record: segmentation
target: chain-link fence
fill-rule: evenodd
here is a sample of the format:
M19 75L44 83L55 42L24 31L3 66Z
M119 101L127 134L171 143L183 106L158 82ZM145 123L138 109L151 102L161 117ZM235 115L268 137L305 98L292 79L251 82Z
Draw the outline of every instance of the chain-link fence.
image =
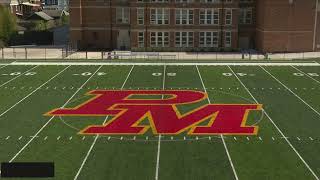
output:
M54 47L50 46L34 46L30 47L12 47L0 49L0 59L17 60L63 60L61 59L70 60L138 60L178 60L191 60L195 61L200 60L217 60L215 61L224 60L300 60L318 58L320 57L320 52L312 52L290 53L278 53L270 54L272 53L264 54L255 53L227 52L142 52L120 51L113 51L109 52L105 51L96 52L90 51L76 51L71 48L67 46Z
M37 47L39 46L35 46L33 47L14 47L4 48L0 49L0 59L5 59L22 60L26 60L31 59L29 60L36 59L63 59L68 56L66 52L67 47L57 47L45 46Z

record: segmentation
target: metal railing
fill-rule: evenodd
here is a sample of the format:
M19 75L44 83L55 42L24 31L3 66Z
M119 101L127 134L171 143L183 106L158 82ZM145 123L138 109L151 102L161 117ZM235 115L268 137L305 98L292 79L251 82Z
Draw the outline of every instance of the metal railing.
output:
M47 46L29 46L27 47L11 47L0 49L0 59L15 60L178 60L191 60L195 61L200 60L213 60L217 61L222 60L253 60L302 60L307 59L320 58L320 52L311 52L291 53L287 53L261 54L257 53L253 54L237 52L168 52L142 52L120 51L114 51L110 52L102 51L98 52L88 51L76 51L68 47L64 46L57 47Z

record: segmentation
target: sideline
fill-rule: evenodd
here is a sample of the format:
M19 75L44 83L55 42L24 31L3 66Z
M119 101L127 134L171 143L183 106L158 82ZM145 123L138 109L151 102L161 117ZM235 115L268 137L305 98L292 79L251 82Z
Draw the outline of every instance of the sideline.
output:
M255 62L256 63L250 62L214 62L210 63L206 62L178 62L180 63L174 62L13 62L9 64L9 65L75 65L79 66L84 65L131 65L129 66L136 65L153 65L157 66L172 65L177 65L192 66L197 65L202 66L200 65L211 66L293 66L291 65L298 66L320 66L320 64L319 63L311 62L296 62L298 63L292 62L263 62L259 63ZM1 65L8 65L8 64L0 64Z

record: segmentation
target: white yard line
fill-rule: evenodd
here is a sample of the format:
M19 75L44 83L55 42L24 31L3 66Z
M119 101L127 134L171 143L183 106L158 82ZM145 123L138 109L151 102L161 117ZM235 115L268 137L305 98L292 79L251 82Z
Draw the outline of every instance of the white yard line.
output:
M161 144L161 134L159 134L158 139L157 152L156 167L155 176L155 180L158 180L159 178L159 174L160 160ZM164 65L163 78L162 86L162 90L165 90L166 73L166 65ZM164 97L164 95L162 95L162 100Z
M305 75L319 84L320 84L320 81L319 81L308 74L306 73L294 66L290 66L292 67L298 71L304 74Z
M77 172L77 173L74 178L74 180L78 179L79 176L85 164L93 149L97 141L100 136L99 134L95 136L94 140L89 149L84 159L83 160L79 169ZM107 115L103 123L104 124L105 124L108 118L108 117Z
M36 136L37 138L38 134L40 134L45 127L53 120L55 116L53 116L46 122L47 123L43 125L33 136L15 155L9 162L15 161L13 160L30 144L35 138ZM61 108L65 107L73 98L90 80L100 69L103 66L100 66L87 80L83 83L81 87L77 89L73 95L67 100ZM64 71L66 69L65 67Z
M35 66L31 68L17 76L15 76L15 77L0 85L1 88L3 86L18 78L24 75L26 74L24 73L26 73L40 66L37 66L39 65Z
M208 62L181 62L177 63L163 62L147 62L149 63L143 62L14 62L9 65L75 65L79 66L84 65L124 65L141 65L162 66L170 64L171 65L178 65L193 66L197 65L218 66L225 66L229 65L246 66L257 66L261 65L266 66L289 66L293 65L298 66L320 66L320 63L310 62L297 63L293 62L280 63L274 62L257 62L259 63L248 62L244 63L240 62L216 62L208 60Z
M0 69L1 69L8 66L10 64L8 64L1 66Z
M91 153L97 141L100 136L99 134L97 135L96 135L94 140L91 145L87 153L82 162L80 167L77 172L74 178L74 180L77 180L84 166L87 161L87 160ZM134 66L132 66L124 82L121 87L121 91L123 89L128 79L131 74L132 70L133 70ZM105 119L104 124L105 124L108 118L108 115Z
M267 112L263 109L262 110L264 113L268 118L273 125L285 140L291 148L293 150L303 163L305 165L315 178L317 180L319 180L319 178L310 167L306 161L304 160L300 154L295 148L284 134L271 118ZM232 69L230 66L228 66L230 70L234 75L240 83L245 89L256 103L259 104L260 104L257 100L245 85L237 75Z
M301 101L311 109L318 115L320 116L320 113L316 110L310 105L299 96L284 84L278 79L274 76L268 71L264 68L261 66L259 67L261 68L275 80L290 92Z
M224 139L224 136L221 134L220 136L222 140L224 146L228 159L233 171L235 179L237 180L239 179L237 173L235 169L235 167L232 160L227 146ZM207 92L206 87L203 80L200 72L198 66L196 66L196 68L198 72L198 74L200 78L203 88L205 92L206 94ZM207 99L209 104L211 104L211 101L208 95Z
M135 66L133 65L131 69L130 70L130 71L125 80L125 81L122 86L121 89L121 91L124 87L132 72L132 71Z
M33 91L23 98L9 108L0 114L0 118L1 117L9 111L15 107L23 101L32 95L37 91L40 89L52 80L58 76L62 73L71 66L68 66L54 76L41 85Z

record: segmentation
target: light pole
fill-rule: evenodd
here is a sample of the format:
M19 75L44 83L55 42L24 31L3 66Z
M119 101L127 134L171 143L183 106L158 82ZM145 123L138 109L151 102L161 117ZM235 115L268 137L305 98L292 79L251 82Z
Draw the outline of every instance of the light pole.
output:
M109 9L110 13L109 12L110 16L110 32L111 46L110 47L112 51L113 49L113 34L112 29L113 31L113 26L112 21L113 23L112 8L112 0L109 0L109 7L110 11Z

